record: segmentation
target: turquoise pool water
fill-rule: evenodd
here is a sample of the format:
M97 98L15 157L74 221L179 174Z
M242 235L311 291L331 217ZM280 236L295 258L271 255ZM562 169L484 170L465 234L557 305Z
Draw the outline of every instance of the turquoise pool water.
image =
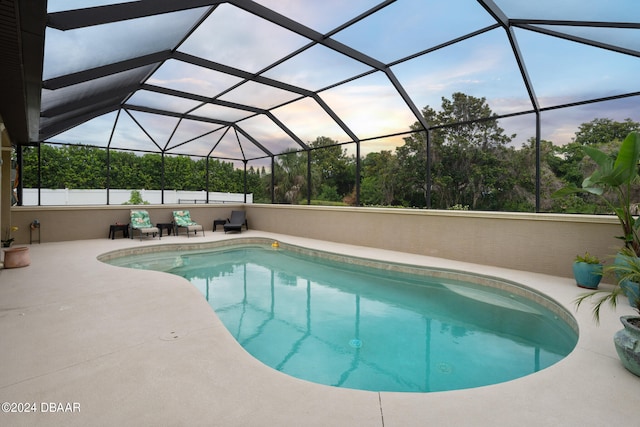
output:
M565 357L576 346L577 334L555 311L516 292L456 280L354 265L267 246L243 246L191 252L165 252L111 259L110 264L129 267L164 271L184 277L199 289L228 330L247 351L268 366L298 378L332 386L376 391L428 392L469 388L509 381L544 369Z

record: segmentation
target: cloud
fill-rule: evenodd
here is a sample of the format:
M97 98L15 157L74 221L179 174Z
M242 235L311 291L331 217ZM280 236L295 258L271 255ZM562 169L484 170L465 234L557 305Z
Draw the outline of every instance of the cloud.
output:
M178 50L250 72L256 72L270 64L279 58L308 43L309 40L270 22L228 4L221 4Z
M533 109L504 31L497 29L394 66L393 70L418 109L428 106L439 110L442 96L449 98L454 91L486 99L494 113L510 114ZM516 28L517 38L542 106L546 107L639 90L636 76L639 69L638 58L562 40ZM174 47L207 8L202 8L170 14L63 32L48 28L44 78L52 77ZM310 41L229 4L221 4L179 50L255 73ZM417 0L393 3L373 19L367 18L343 33L364 51L391 56L404 55L404 49L424 49L438 38L457 36L487 19L459 10L460 27L452 27L438 17L456 7L444 2L435 10L407 12L403 7L422 3ZM371 75L322 92L321 96L359 138L366 138L406 131L417 119L382 72ZM267 76L315 90L368 69L363 64L323 47L317 46L267 72ZM369 9L373 3L367 0L327 0L312 2L293 0L257 0L266 6L321 32L326 32ZM569 142L580 124L599 118L639 120L636 98L542 113L542 137L558 143ZM212 97L238 83L242 79L174 60L167 60L152 76L148 83ZM324 135L343 143L350 140L347 135L312 99L304 99L276 109L273 113L306 143ZM224 95L222 99L268 109L296 98L297 94L250 82ZM542 0L524 5L534 16L585 16L596 8L602 16L610 16L622 8L576 2L570 15L561 15L555 0ZM292 140L272 123L262 117L239 123L268 147L289 147ZM64 133L70 140L106 145L114 116L99 118L80 128ZM185 112L199 103L142 91L131 98L131 103ZM116 135L117 145L152 148L148 137L135 126L119 122ZM526 115L502 120L507 133L518 132L518 142L535 135L535 115ZM245 112L207 105L194 113L231 120L243 119ZM184 140L202 134L210 125L184 121L173 139ZM389 149L402 144L402 138L384 138L363 143L362 150ZM156 117L147 124L158 123L157 130L148 131L157 141L170 127L166 117ZM235 135L226 137L220 152L239 154ZM423 16L439 21L418 30L409 23ZM80 5L81 0L49 0L50 8L64 8L64 3ZM199 152L214 141L210 137L192 145ZM85 0L82 6L93 5L104 0ZM404 23L407 27L399 28L390 22ZM508 14L522 14L507 7ZM386 22L387 26L371 25L376 22ZM247 146L247 150L259 156L257 151Z
M332 30L343 23L369 9L372 5L371 0L333 0L311 1L289 0L257 0L256 2L274 10L279 13L292 19L296 20L304 25L322 33Z
M273 114L281 121L305 143L311 142L320 136L327 137L340 142L348 141L349 137L338 125L321 107L316 101L310 98L305 98L277 109L273 110Z
M394 133L406 130L417 120L407 105L402 99L387 77L380 73L377 73L323 92L320 95L351 129L360 138L365 138Z

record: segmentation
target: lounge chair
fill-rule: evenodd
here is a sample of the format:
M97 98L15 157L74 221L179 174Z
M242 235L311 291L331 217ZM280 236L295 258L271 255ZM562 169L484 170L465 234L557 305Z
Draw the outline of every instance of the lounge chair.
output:
M245 211L232 211L231 216L228 220L229 221L223 225L225 233L229 231L237 231L241 232L242 226L244 225L246 230L248 230L248 224Z
M130 231L129 235L132 240L133 238L135 230L138 230L141 241L143 234L149 237L149 234L153 239L157 234L161 239L159 229L152 224L148 212L145 210L130 210Z
M184 227L187 231L187 235L189 238L192 230L196 236L198 230L202 231L203 238L204 236L204 230L203 226L193 221L190 216L190 212L187 210L180 211L173 211L173 215L175 227L175 235L178 235L179 229Z

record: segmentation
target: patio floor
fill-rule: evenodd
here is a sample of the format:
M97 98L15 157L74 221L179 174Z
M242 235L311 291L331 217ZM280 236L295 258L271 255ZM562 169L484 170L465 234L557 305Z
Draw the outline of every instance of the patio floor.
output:
M32 403L36 413L0 413L0 425L86 426L90 425L241 426L516 426L637 426L640 406L640 379L626 371L619 361L612 343L613 334L621 328L619 316L634 313L626 303L621 303L616 311L604 310L600 326L594 325L588 306L576 313L572 300L583 292L570 279L484 266L403 253L359 247L249 230L236 235L209 232L197 241L255 237L265 237L317 249L391 261L459 269L506 278L543 291L568 308L577 318L581 332L577 347L566 359L536 374L502 384L459 391L424 393L369 392L337 388L301 381L268 368L246 353L226 330L199 292L183 279L162 273L119 268L100 263L95 257L110 250L156 244L186 243L187 236L167 236L159 242L124 239L103 239L30 245L31 265L25 268L0 270L0 402Z

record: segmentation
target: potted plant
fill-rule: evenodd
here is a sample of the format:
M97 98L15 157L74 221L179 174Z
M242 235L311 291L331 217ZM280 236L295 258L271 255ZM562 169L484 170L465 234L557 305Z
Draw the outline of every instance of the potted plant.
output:
M573 273L577 286L590 289L597 289L603 274L603 265L597 257L585 252L585 255L577 255L573 264Z
M625 294L626 292L621 285L624 281L640 282L640 260L631 249L625 248L622 253L628 257L628 262L621 264L615 264L610 266L605 270L613 272L617 279L616 287L609 291L603 291L599 290L587 293L577 298L576 303L577 309L586 300L599 295L594 304L593 313L595 321L599 323L601 306L608 302L615 310L618 296ZM614 335L614 342L618 355L626 369L640 377L640 294L634 294L632 306L639 315L631 316L622 316L620 319L624 327Z
M626 256L619 255L614 264L624 264L629 256L633 258L640 256L640 239L638 235L638 230L640 226L640 218L633 215L631 199L633 186L640 182L638 167L640 160L640 135L636 132L631 132L623 141L615 159L607 153L594 147L588 146L582 147L583 151L596 163L597 167L593 173L583 181L581 188L571 185L556 191L552 196L559 197L577 193L587 193L597 195L619 219L623 234L617 238L623 239ZM627 294L634 291L626 291L628 287L640 289L638 283L627 280L621 290Z
M6 248L10 247L15 239L11 236L11 233L18 230L18 226L14 226L10 227L7 227L5 233L4 237L1 241L1 243L2 247Z

